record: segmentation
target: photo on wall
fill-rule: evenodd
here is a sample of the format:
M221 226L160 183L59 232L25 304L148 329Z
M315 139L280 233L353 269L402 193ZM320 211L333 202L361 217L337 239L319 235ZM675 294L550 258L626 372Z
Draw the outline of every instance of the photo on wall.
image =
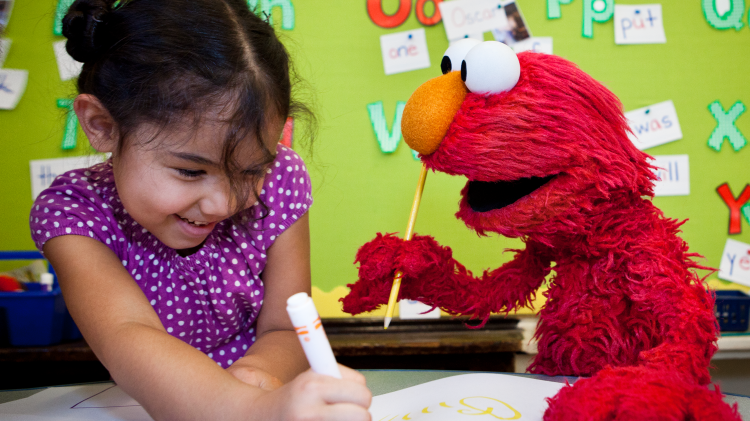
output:
M0 0L0 31L6 27L10 17L14 2L14 0Z
M515 1L507 3L502 7L506 15L508 24L502 28L497 28L492 31L495 40L502 42L510 46L522 41L529 39L531 35L530 31Z

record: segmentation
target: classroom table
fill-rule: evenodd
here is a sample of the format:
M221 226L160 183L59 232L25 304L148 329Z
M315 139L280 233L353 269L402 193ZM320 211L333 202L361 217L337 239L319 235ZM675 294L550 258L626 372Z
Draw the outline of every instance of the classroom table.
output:
M442 378L463 374L475 373L476 372L458 371L405 370L359 370L365 377L368 385L374 396L380 395ZM724 401L730 404L737 402L740 414L743 419L750 420L750 397L733 395L725 395ZM0 391L0 404L31 396L45 389L44 388L10 391ZM542 380L563 383L567 380L570 384L576 381L576 377L566 377L562 376L552 377L540 375L526 374L502 373L507 375L526 377Z

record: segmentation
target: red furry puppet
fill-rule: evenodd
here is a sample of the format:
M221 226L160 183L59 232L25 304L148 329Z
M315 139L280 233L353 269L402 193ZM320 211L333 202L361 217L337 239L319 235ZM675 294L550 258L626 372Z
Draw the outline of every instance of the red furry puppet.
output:
M709 362L716 349L718 327L713 312L714 298L695 270L703 269L678 234L681 222L667 218L652 204L654 175L646 154L637 150L628 138L629 129L617 97L570 62L557 56L526 52L517 55L498 42L465 42L450 47L442 61L443 74L419 87L406 104L401 127L404 137L429 169L467 177L456 216L480 235L490 232L524 240L525 246L510 262L476 277L454 258L450 248L439 245L432 237L416 235L408 243L392 234L379 235L358 250L359 278L343 301L345 311L352 314L370 311L387 302L395 271L404 271L399 298L420 301L455 315L469 315L486 321L492 312L509 312L529 305L554 264L554 270L536 331L539 352L529 369L531 373L585 377L551 397L544 420L740 420L737 410L724 403L720 392L709 390Z

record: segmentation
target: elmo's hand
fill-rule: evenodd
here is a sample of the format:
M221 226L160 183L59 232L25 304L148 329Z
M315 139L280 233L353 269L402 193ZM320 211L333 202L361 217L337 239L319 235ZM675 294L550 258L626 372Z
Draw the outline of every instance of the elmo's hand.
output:
M421 299L421 285L429 285L431 280L437 280L441 274L452 273L455 267L450 248L440 246L432 237L415 235L409 242L397 237L393 234L384 234L378 233L376 238L362 246L356 256L355 263L359 263L359 282L347 285L351 290L350 294L341 299L344 311L351 314L357 314L377 309L381 304L387 304L395 273L400 269L404 274L398 299Z

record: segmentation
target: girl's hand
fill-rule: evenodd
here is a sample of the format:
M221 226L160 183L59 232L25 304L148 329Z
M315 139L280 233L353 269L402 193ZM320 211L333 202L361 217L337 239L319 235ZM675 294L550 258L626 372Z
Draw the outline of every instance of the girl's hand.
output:
M372 421L368 410L373 396L366 386L364 376L350 368L338 365L343 379L339 379L315 373L311 370L307 370L298 376L291 382L275 391L260 396L256 402L258 408L263 407L267 413L263 414L262 419L292 420L363 421Z
M284 383L276 377L265 371L259 368L255 367L250 363L246 361L249 357L245 357L235 362L225 370L236 378L249 385L254 386L267 391L272 391L281 387Z

